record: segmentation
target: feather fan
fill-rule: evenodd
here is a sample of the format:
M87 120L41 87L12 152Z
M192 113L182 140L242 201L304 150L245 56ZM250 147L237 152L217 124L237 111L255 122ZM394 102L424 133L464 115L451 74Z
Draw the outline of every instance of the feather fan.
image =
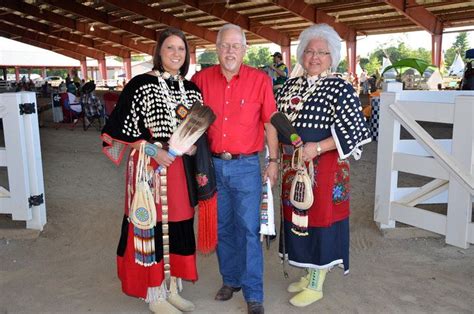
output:
M169 140L169 153L175 156L180 156L187 152L191 147L204 133L207 129L214 121L216 117L211 108L204 106L198 101L196 101L183 122L178 127Z
M300 147L303 143L300 137L285 114L281 112L277 112L272 115L271 119L271 123L277 130L280 134L282 136L288 141L292 143L296 147Z

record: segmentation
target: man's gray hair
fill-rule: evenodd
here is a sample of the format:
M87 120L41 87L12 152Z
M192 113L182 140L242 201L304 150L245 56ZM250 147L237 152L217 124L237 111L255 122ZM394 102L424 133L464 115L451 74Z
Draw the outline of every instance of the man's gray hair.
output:
M224 32L231 29L241 32L242 36L242 44L245 45L246 45L246 38L245 33L242 29L242 28L237 25L228 23L228 24L223 25L218 32L217 37L216 44L220 44L222 35Z
M307 47L310 41L314 39L322 39L326 41L328 45L329 50L331 59L331 66L334 71L340 62L341 54L341 39L337 32L334 29L334 28L326 24L317 24L309 27L302 32L299 37L299 43L297 49L297 59L299 64L303 65L303 57L304 51Z

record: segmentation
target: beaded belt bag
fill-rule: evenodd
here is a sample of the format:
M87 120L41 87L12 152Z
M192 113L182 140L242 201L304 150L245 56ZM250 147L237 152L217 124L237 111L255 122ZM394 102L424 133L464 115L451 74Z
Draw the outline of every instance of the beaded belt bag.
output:
M292 232L298 235L303 236L308 235L307 229L308 227L308 214L307 210L312 206L314 199L312 187L314 180L314 167L312 159L308 164L309 171L303 161L302 152L303 154L303 147L299 147L294 150L292 158L292 167L296 172L291 185L290 194L290 203L294 206L292 214ZM295 155L297 155L296 165L295 163Z
M150 158L145 154L144 149L145 145L144 141L140 146L135 179L135 189L133 198L129 210L129 219L134 227L134 236L135 260L139 265L150 266L156 263L155 251L154 230L157 222L155 201L150 186L148 182L149 174L147 170L149 164Z

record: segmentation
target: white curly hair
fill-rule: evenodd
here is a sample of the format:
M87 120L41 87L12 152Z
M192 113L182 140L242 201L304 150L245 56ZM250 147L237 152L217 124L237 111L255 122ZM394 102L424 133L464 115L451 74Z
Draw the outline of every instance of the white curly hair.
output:
M334 28L326 24L317 24L309 27L302 32L299 37L299 43L297 49L297 59L299 64L303 65L303 57L304 51L308 45L311 40L316 39L322 39L326 41L328 45L329 50L331 59L331 67L334 71L336 69L340 61L341 55L341 39L337 32L334 29Z

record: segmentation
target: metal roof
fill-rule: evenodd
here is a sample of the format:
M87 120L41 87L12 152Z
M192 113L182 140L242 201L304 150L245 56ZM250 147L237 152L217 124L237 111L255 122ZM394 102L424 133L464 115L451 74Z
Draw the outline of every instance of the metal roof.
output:
M106 55L128 57L132 54L143 53L152 54L158 33L169 25L179 28L184 31L192 48L208 48L214 46L218 29L225 23L233 23L241 26L246 31L248 44L272 42L282 46L287 46L298 37L301 31L310 25L323 22L334 26L343 39L351 41L359 35L367 35L424 30L437 35L442 34L444 28L474 25L474 1L404 0L371 1L287 0L263 0L247 1L225 0L218 1L196 0L141 0L137 1L123 0L67 0L0 0L0 35L5 37L60 53L83 61L87 57L101 60Z

